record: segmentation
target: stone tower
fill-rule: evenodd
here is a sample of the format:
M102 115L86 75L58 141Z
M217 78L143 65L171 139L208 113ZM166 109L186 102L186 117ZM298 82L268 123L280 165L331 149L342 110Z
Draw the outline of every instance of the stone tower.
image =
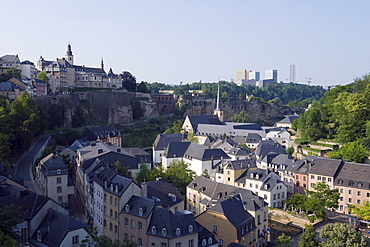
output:
M69 44L68 43L67 50L65 57L68 62L72 65L74 64L72 51L71 50L71 45Z
M218 89L217 96L216 109L214 111L214 116L215 114L218 118L220 122L224 122L224 115L223 111L220 106L220 82L218 82Z

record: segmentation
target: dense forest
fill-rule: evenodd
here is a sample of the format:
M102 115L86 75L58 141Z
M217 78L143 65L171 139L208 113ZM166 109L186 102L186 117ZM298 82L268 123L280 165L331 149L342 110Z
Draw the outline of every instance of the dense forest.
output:
M260 98L266 101L277 101L283 104L293 106L305 107L313 101L318 100L324 96L325 90L320 86L313 86L294 83L272 83L263 88L260 88L256 86L248 85L239 86L234 83L230 83L225 81L220 81L220 90L222 93L222 98L238 98L245 99L247 95L252 95ZM174 94L178 95L181 94L190 94L190 91L196 91L200 92L204 95L215 98L217 95L217 91L218 83L209 83L195 82L191 84L185 84L172 86L160 83L147 83L147 85L153 93L157 93L161 90L174 90Z
M345 144L342 148L328 154L330 158L340 158L356 162L363 162L364 158L368 157L370 148L370 75L366 75L361 78L357 78L352 84L342 86L338 86L326 92L321 102L318 101L313 103L309 110L304 113L295 122L294 128L298 130L302 138L308 141L320 139L331 139Z

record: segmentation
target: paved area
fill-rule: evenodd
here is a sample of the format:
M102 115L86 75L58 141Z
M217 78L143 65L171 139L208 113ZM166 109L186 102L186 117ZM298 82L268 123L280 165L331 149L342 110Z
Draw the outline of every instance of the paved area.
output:
M75 189L74 193L69 199L69 204L67 208L70 212L70 215L74 217L76 219L84 223L87 223L87 217L84 215L82 206L78 201L76 189Z

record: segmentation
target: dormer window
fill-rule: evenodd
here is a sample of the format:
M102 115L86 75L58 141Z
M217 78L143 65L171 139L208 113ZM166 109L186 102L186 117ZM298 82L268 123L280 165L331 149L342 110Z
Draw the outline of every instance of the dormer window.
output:
M115 192L118 193L118 186L116 184L115 188Z
M357 183L357 187L360 188L362 188L363 184L361 181Z
M139 216L142 216L143 214L143 209L141 208L139 208Z
M213 238L209 237L208 242L209 245L212 244L212 239Z
M162 228L162 235L165 236L167 235L167 229L166 228Z
M207 242L206 243L206 239L203 239L202 244L202 246L206 246Z
M250 176L252 179L254 175L253 174L252 172L250 175Z
M192 233L193 231L193 226L191 225L189 225L188 229L189 233Z
M179 227L178 229L177 227L176 231L176 235L178 235L179 236L181 232Z
M152 233L156 233L156 227L154 226L152 226L151 231Z
M42 240L41 233L39 230L37 233L37 241L41 242Z
M265 189L268 189L268 185L266 183L264 186Z
M114 187L112 183L110 187L111 191L113 191L113 187Z
M256 174L256 178L259 179L259 174Z
M57 169L57 173L58 175L61 174L61 169Z
M130 207L128 206L130 205L126 204L125 208L125 212L126 210L128 212Z

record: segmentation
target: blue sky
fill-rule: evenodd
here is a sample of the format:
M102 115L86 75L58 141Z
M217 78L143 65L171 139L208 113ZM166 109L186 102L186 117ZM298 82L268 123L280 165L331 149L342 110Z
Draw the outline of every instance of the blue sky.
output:
M370 1L313 0L309 1L293 0L289 1L197 0L178 1L174 0L108 0L104 1L90 0L67 0L63 1L47 0L8 0L1 3L1 26L0 56L7 54L18 54L21 59L36 62L41 54L46 60L52 60L65 55L67 43L70 42L75 59L75 64L100 67L100 58L104 58L106 72L111 66L114 72L129 71L136 76L138 81L161 82L169 84L190 83L195 81L212 82L220 79L231 80L235 69L247 69L261 72L262 78L266 69L279 69L279 80L285 82L289 75L289 64L296 64L296 80L307 81L306 77L312 77L312 85L324 85L346 84L370 71L370 47L369 43L370 27Z

